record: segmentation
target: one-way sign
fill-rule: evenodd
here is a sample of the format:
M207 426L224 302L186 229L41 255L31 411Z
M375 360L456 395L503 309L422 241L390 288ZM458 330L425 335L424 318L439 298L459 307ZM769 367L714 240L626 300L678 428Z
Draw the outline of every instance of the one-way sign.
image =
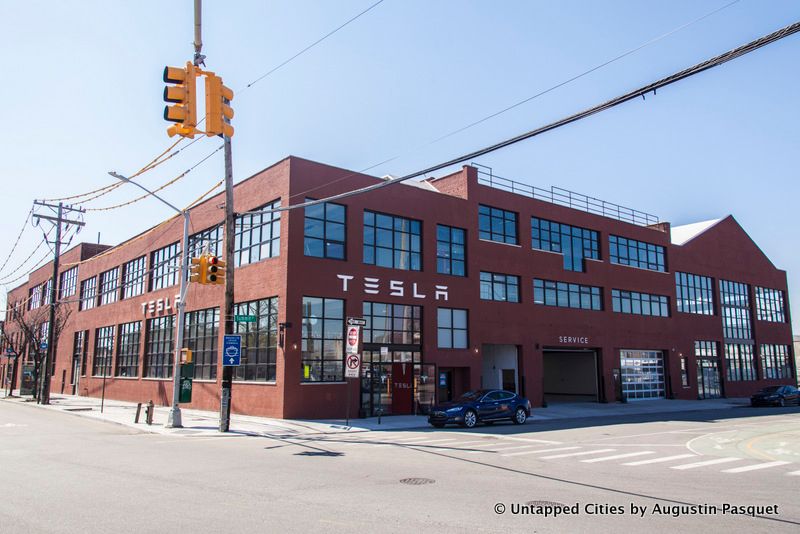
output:
M366 326L366 319L362 318L348 317L347 320L347 325L350 326Z
M225 335L223 343L223 366L236 366L240 365L241 351L241 335Z

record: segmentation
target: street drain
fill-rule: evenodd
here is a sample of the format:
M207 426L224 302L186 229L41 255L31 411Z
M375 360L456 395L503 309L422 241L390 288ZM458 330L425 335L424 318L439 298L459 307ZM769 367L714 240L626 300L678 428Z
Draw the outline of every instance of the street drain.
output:
M532 500L534 501L529 501L524 504L535 507L565 507L566 505L562 503L550 501L538 500Z
M400 483L410 485L423 485L435 483L435 479L423 478L406 478L400 480Z

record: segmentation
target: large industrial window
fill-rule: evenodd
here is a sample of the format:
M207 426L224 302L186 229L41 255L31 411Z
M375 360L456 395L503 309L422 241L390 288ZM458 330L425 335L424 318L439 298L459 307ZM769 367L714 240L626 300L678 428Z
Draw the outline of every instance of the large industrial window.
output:
M345 259L346 237L346 209L344 205L332 203L324 203L305 207L304 234L304 254L308 256L333 259Z
M669 300L667 296L649 294L645 293L612 289L612 308L614 312L628 314L662 317L669 317Z
M219 256L223 251L222 241L224 233L222 225L217 225L213 227L189 236L188 244L189 254L190 257L197 257L206 252Z
M519 276L487 272L480 272L480 298L484 300L489 300L509 302L519 302Z
M119 325L118 344L116 367L116 376L125 377L137 377L138 373L140 346L141 321L136 321Z
M609 235L609 257L612 263L663 272L666 270L665 255L664 247L657 245L613 235Z
M217 350L219 338L218 334L219 314L219 308L206 309L185 313L184 345L192 351L194 367L194 379L216 380L217 372Z
M42 302L42 285L37 285L29 290L28 304L27 309L31 310L35 309L41 306Z
M563 254L564 270L584 272L584 258L599 259L599 246L598 233L595 231L538 218L531 217L531 230L532 236L531 245L533 249L544 250Z
M241 364L234 369L234 379L245 381L276 381L276 359L278 339L278 327L277 323L278 305L278 297L236 304L234 308L234 315L255 317L255 322L236 322L236 333L242 335L242 341Z
M723 325L723 337L730 339L752 339L751 320L748 285L743 283L735 282L724 280L720 280L720 295L722 307Z
M781 290L759 287L757 285L755 294L756 302L757 317L759 321L779 322L786 322L784 303L784 292Z
M344 351L343 341L344 329L344 301L339 299L333 299L314 297L303 297L302 306L302 358L301 362L302 376L302 381L309 382L337 382L343 380Z
M100 305L110 304L118 300L119 267L100 273Z
M174 354L174 315L147 319L147 325L144 376L148 378L170 378L172 373Z
M235 223L234 252L234 262L236 267L257 262L261 260L278 256L280 248L280 212L270 212L270 210L280 207L280 198L250 212L237 216Z
M52 279L48 279L42 286L41 295L43 305L49 305L51 302L51 291Z
M460 349L466 349L468 345L468 321L467 310L462 309L438 308L437 313L437 344L438 348Z
M792 378L792 370L789 356L790 354L789 347L785 345L763 344L760 347L761 364L763 372L763 379L785 379Z
M537 279L534 279L534 303L551 306L590 310L602 310L602 291L600 287L588 286L569 283Z
M75 294L77 289L77 282L78 266L71 268L68 270L61 273L60 278L60 298L64 298L69 297Z
M77 359L79 362L81 376L85 376L87 369L88 336L88 330L83 331L77 331L74 333L73 346L73 359Z
M678 312L708 315L714 315L714 309L712 279L709 277L676 271L675 276L676 281L677 307Z
M479 205L479 238L482 239L511 244L518 244L517 229L517 213L484 205Z
M79 310L87 310L96 307L96 299L97 279L96 277L92 277L81 282Z
M421 252L421 221L373 212L364 211L364 231L363 262L367 264L399 269L419 271L422 267Z
M92 373L93 376L111 376L114 341L114 326L108 326L99 328L95 330L95 347L93 360Z
M437 273L458 276L466 276L466 231L460 228L443 225L437 225Z
M753 356L753 345L737 343L725 343L724 347L727 370L727 377L728 381L745 381L756 380L756 371Z
M143 256L125 263L123 266L122 298L125 299L141 295L145 292L146 264L146 257Z
M151 264L152 268L150 289L154 291L174 285L178 282L178 275L180 270L179 251L179 243L174 243L157 250L152 253Z

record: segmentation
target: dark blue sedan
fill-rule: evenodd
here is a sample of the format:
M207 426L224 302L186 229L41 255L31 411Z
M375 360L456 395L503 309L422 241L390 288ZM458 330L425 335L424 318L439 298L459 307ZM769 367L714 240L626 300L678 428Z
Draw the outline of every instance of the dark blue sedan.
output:
M458 424L470 429L480 422L489 423L499 420L510 420L516 424L523 424L531 414L531 405L529 400L512 392L501 390L479 390L467 392L455 401L439 404L431 412L427 421L434 427L441 428L450 423Z

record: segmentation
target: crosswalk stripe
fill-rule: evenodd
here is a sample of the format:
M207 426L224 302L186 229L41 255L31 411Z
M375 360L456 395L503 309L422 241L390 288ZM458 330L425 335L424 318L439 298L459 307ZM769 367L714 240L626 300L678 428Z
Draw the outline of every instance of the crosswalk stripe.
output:
M581 460L582 463L594 463L613 460L624 458L647 455L656 453L654 451L638 451L640 452L627 453L604 457L585 460Z
M682 470L691 469L706 466L713 465L735 461L741 461L743 458L729 457L724 458L719 458L717 459L676 466L672 466L671 469Z
M517 452L513 453L501 454L501 456L505 457L509 457L540 453L557 452L561 451L578 449L581 448L576 446L574 447L566 447L550 449L543 449L529 451Z
M783 461L774 461L770 462L764 463L741 467L724 470L721 472L726 473L738 473L745 472L762 469L784 465L788 464L791 462Z
M606 452L613 452L617 449L599 449L601 450L588 451L572 453L561 454L557 455L553 455L541 457L541 459L553 459L569 457L586 455L595 454Z
M787 475L794 476L800 476L800 470L798 471L788 472Z
M628 466L634 466L665 462L675 460L687 458L692 457L698 457L693 454L683 454L671 456L652 459L643 460L621 464Z
M444 439L442 440L435 440L423 441L411 443L409 443L410 446L414 446L427 445L437 443L445 443L449 442L458 441L457 439Z
M492 453L497 452L512 450L517 450L525 448L529 448L534 445L525 445L523 446L512 446L508 447L508 446L500 448L494 448L490 449L469 451L468 454Z

